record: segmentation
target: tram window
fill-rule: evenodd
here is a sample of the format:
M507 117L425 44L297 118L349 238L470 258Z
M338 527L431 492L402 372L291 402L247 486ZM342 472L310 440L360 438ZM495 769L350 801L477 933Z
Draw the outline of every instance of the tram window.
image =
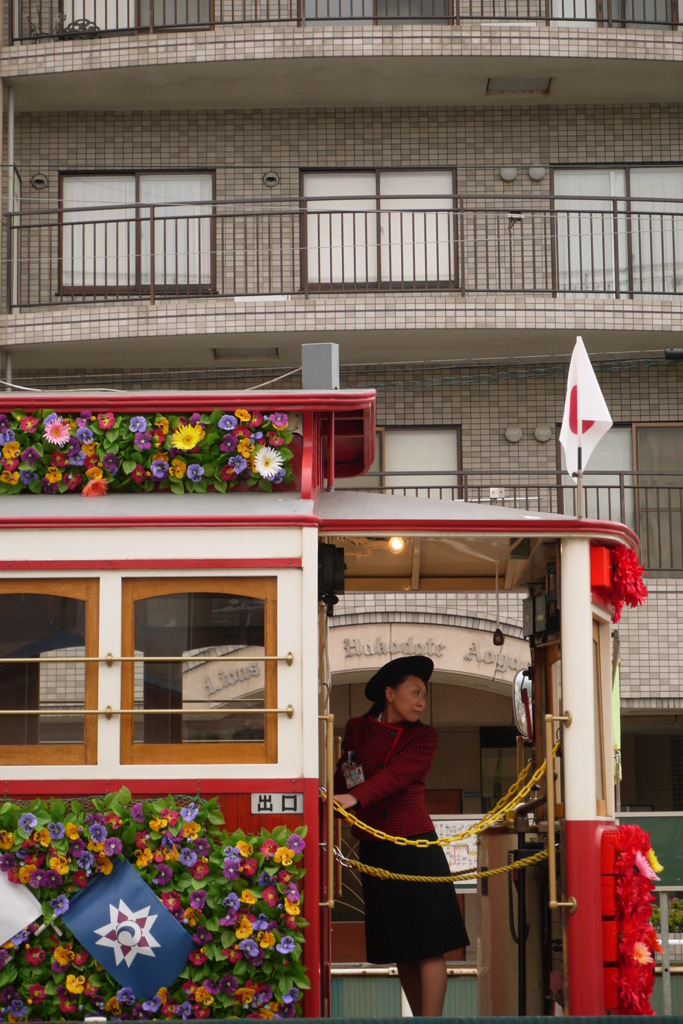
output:
M122 759L123 763L243 762L276 761L276 723L273 716L263 714L263 708L276 706L276 674L274 664L263 660L264 656L275 654L275 580L176 579L162 580L124 580L123 591L123 653L140 660L124 664L122 679L122 709L137 712L122 717Z
M96 762L96 716L81 713L97 707L97 664L77 660L98 654L98 580L2 580L0 584L0 657L7 659L40 659L0 665L0 712L13 712L0 715L0 754L9 764L87 764Z

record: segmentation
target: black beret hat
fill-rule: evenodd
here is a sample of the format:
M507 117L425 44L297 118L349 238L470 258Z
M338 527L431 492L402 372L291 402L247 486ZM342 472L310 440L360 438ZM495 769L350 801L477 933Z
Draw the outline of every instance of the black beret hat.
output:
M407 676L412 675L422 679L426 684L429 680L434 669L434 662L428 657L417 655L396 658L382 666L371 678L365 686L365 695L368 700L374 703L382 697L386 686L395 687L399 681Z

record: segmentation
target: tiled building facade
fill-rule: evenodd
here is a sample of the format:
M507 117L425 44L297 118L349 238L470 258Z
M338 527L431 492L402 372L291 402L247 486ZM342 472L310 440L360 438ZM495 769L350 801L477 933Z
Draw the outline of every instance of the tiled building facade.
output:
M558 428L563 410L568 359L577 334L583 335L628 459L601 463L600 512L641 526L648 512L649 603L638 612L625 611L620 627L626 804L680 810L678 707L683 709L681 514L683 486L667 460L671 445L683 447L683 362L664 359L664 349L680 347L683 288L683 33L665 2L600 25L588 12L511 12L498 0L460 17L403 17L400 23L354 24L350 19L308 20L278 5L219 4L193 28L138 32L111 21L127 5L106 0L51 5L15 0L5 7L3 32L3 220L0 331L4 379L26 387L241 387L272 380L299 366L302 342L331 341L340 344L343 386L378 388L378 425L388 434L409 427L440 427L452 432L446 496L489 500L489 489L502 487L517 506L561 510ZM342 622L358 616L441 616L464 623L496 621L491 598L462 595L346 597ZM639 428L667 427L667 453L642 507L633 474L651 468L638 457ZM503 619L520 635L520 597L503 600ZM667 752L656 785L646 771L653 745ZM200 250L178 260L180 225ZM101 217L103 183L111 186L118 209ZM187 196L179 195L174 174L192 179ZM68 29L68 14L98 30ZM155 1L168 23L171 0ZM520 440L505 438L510 426L520 427ZM156 230L149 228L149 207L155 204ZM278 386L299 386L296 372Z

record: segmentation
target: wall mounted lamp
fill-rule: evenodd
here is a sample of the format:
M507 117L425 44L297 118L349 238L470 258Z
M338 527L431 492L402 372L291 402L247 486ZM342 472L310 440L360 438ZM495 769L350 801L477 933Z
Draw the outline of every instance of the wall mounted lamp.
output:
M547 443L550 439L552 435L552 428L548 425L538 425L534 431L534 436L539 443Z
M391 552L397 554L401 553L404 549L405 543L404 539L398 536L395 536L390 538L388 542L388 546Z
M512 166L505 166L500 168L499 173L501 179L505 182L510 183L516 179L517 175L517 168Z
M523 435L523 432L521 427L517 425L511 425L506 428L504 436L509 443L518 443L521 439Z
M542 181L546 174L546 168L541 165L533 165L528 167L528 174L529 178L533 181Z

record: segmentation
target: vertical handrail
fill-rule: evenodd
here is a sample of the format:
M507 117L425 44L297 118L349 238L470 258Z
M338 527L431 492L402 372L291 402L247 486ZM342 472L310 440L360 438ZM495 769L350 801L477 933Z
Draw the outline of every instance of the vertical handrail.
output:
M335 829L333 785L335 763L334 758L334 717L333 713L319 714L319 720L324 721L326 730L326 790L327 794L326 809L327 877L326 901L321 901L320 906L332 909L335 904L335 868L334 847Z
M546 775L547 820L548 832L549 900L548 905L550 910L566 908L573 914L577 908L577 903L575 897L570 897L566 902L557 901L557 872L555 842L555 792L554 769L553 740L553 722L562 722L567 729L571 724L572 716L567 710L563 715L556 716L545 714Z
M150 206L150 297L150 305L155 305L155 213L154 206ZM154 2L154 0L150 0L150 9Z

